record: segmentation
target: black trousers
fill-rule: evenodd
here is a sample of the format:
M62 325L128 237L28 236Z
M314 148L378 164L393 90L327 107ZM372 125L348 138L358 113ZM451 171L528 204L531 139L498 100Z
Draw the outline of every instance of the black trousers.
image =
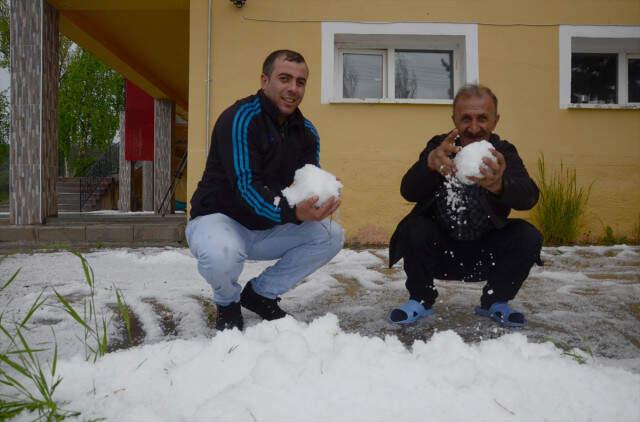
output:
M449 238L431 218L422 216L414 216L406 226L407 232L403 234L404 241L408 243L404 250L404 267L407 277L406 286L412 300L423 301L424 307L431 307L439 294L434 286L434 277L443 280L486 281L480 300L481 306L485 308L498 301L508 301L514 298L528 275L533 264L539 260L542 243L542 235L532 224L520 219L509 219L505 227L493 230L475 241L459 241Z

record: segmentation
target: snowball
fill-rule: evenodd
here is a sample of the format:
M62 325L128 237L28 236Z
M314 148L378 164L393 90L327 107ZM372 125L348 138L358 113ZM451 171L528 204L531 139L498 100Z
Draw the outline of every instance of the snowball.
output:
M295 205L313 196L319 196L316 206L320 206L333 196L339 198L340 190L343 186L341 182L337 180L335 176L311 164L307 164L295 172L293 184L281 191L291 206Z
M456 176L463 183L469 185L473 184L474 182L467 178L471 176L481 178L485 177L480 172L481 165L484 165L482 160L485 156L496 162L496 159L489 149L492 148L492 144L484 140L481 140L470 144L463 148L456 156L454 160L457 169Z

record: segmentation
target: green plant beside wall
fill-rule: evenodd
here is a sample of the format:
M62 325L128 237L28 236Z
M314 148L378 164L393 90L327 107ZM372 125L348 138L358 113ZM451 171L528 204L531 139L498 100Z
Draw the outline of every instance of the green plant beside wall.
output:
M571 170L565 167L561 161L559 171L550 172L545 163L544 156L542 155L538 158L536 180L540 190L540 196L538 204L532 211L531 217L533 222L542 233L546 245L567 245L574 244L580 234L590 195L592 183L586 188L578 187L575 169Z
M640 214L638 214L638 216L634 225L632 229L631 236L631 242L637 245L640 245Z
M605 228L605 233L601 241L602 244L607 245L625 244L629 243L628 237L623 235L616 235L612 227L608 225Z

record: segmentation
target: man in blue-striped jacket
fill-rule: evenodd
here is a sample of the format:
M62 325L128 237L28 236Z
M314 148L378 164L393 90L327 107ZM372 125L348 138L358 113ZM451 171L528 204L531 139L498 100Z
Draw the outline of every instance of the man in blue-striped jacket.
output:
M268 320L278 319L287 315L278 305L279 296L334 257L343 246L343 228L327 218L340 206L339 198L332 198L317 208L317 197L312 197L294 206L288 203L281 191L292 183L295 171L306 164L319 165L319 135L312 123L304 117L298 108L304 96L309 70L301 54L288 50L278 50L271 53L264 61L261 77L261 88L256 94L238 101L220 115L213 130L211 146L203 176L191 200L191 218L186 228L186 235L191 251L197 260L199 272L213 288L218 313L216 329L243 328L241 305ZM246 259L279 261L245 284L244 290L237 282Z

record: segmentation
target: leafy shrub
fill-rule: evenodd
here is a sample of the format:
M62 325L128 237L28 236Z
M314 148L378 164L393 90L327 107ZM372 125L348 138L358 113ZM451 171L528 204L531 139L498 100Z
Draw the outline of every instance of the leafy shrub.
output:
M635 244L640 244L640 214L638 214L638 217L635 224L634 225L631 232L631 241Z
M540 189L540 198L538 204L532 211L532 221L542 233L547 245L567 245L575 243L582 225L591 191L592 184L585 188L577 187L576 172L565 167L561 161L559 171L548 174L543 155L538 158L536 180Z
M628 237L623 235L621 236L616 235L612 227L608 225L605 228L605 234L601 241L602 244L607 245L625 244L629 242Z

